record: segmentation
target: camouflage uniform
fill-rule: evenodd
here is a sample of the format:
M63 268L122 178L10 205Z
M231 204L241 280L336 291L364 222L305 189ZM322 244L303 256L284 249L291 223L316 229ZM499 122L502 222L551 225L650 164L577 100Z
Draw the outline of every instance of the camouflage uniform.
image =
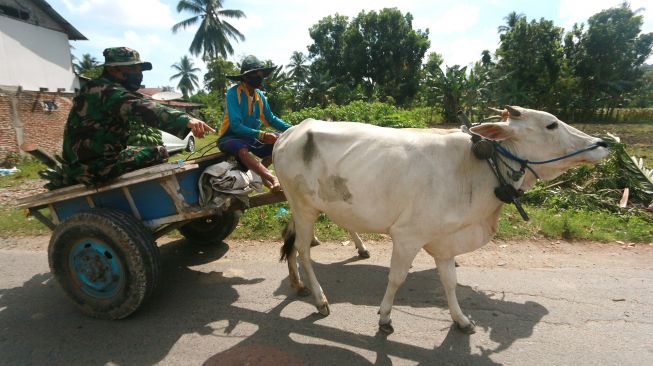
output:
M130 132L130 121L144 124L170 132L183 139L188 132L187 124L190 118L187 114L161 105L136 92L129 91L118 82L111 79L106 73L99 78L89 81L81 90L75 99L65 127L63 147L63 180L65 184L82 183L86 185L96 185L104 183L130 171L164 162L168 156L166 149L162 146L137 147L126 145ZM105 50L104 54L107 61L104 66L142 65L142 69L151 69L151 63L141 63L137 52L126 48L113 48Z

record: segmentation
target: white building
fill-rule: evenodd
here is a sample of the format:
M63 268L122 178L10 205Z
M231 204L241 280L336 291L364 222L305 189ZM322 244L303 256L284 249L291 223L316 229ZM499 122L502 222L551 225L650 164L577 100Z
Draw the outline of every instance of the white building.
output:
M73 69L69 40L87 40L84 36L64 19L45 0L0 0L0 163L11 154L19 153L19 147L25 142L33 143L53 153L60 151L62 143L64 126L71 107L75 89L79 88L79 83Z
M73 71L69 40L87 40L83 35L63 18L44 0L0 0L0 86L19 86L24 90L37 91L41 90L74 92L79 86Z

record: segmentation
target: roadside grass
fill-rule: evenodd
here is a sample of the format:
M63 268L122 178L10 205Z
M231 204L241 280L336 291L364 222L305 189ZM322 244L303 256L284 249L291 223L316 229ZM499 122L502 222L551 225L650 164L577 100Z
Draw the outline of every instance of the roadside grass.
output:
M0 176L0 188L12 187L19 186L23 182L28 179L39 179L38 171L46 169L46 166L37 160L33 159L26 159L17 165L17 167L20 171L14 174L5 176Z
M25 211L4 206L5 207L0 206L0 237L28 236L43 235L49 235L50 231L46 226L42 224L34 217L27 217Z
M524 207L531 220L525 223L513 205L505 205L499 222L499 228L496 237L500 239L513 239L525 237L535 238L544 237L554 239L577 240L591 240L605 242L615 241L644 242L653 242L653 216L648 217L632 215L628 213L619 214L598 210L590 211L569 209L561 210L528 206Z
M525 206L531 220L525 223L513 205L505 205L499 222L499 228L496 238L506 240L525 238L535 239L544 237L554 239L577 240L588 240L606 242L618 240L632 242L653 242L653 216L649 221L642 217L625 214L617 215L603 211L558 210ZM282 203L255 208L245 211L241 218L239 226L230 237L236 239L253 239L280 240L282 230L289 218L288 207L286 203ZM345 241L350 240L349 233L332 222L326 216L321 215L316 222L315 229L316 236L322 241ZM379 240L388 236L377 234L361 234L363 240Z
M588 240L605 242L616 241L640 242L648 243L653 242L653 217L634 216L627 213L615 214L603 211L561 210L524 206L530 217L530 221L524 222L513 205L505 205L500 218L497 239L510 240L525 238L534 239L543 238L573 240ZM290 217L287 203L278 203L246 210L241 217L239 225L230 238L235 239L268 240L281 240L281 232ZM33 217L26 217L24 211L7 207L0 207L0 237L43 235L49 234L49 230ZM323 241L345 241L350 240L348 232L335 224L322 214L316 222L315 229L316 236ZM362 240L380 240L388 237L380 234L361 234ZM181 237L175 231L172 237Z

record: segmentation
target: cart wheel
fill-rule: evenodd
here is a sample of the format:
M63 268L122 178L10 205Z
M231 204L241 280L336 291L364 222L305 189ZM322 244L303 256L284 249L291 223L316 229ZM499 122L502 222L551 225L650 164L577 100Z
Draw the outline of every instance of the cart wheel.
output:
M106 319L122 319L132 314L155 289L160 269L160 261L158 248L155 244L151 232L133 217L113 209L98 208L75 214L56 227L49 244L49 262L52 273L63 289L84 314L94 317Z
M234 231L239 221L241 211L236 211L194 220L179 228L180 233L194 244L203 245L219 244L229 235Z

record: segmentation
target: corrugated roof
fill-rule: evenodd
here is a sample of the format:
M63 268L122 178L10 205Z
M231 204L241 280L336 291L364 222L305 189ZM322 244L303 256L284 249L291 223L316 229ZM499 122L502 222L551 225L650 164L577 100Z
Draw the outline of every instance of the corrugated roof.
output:
M44 0L31 0L50 16L58 23L64 28L67 35L70 40L88 40L85 36L74 27L67 21L57 12Z
M161 100L157 100L158 103L165 105L176 107L203 107L204 105L200 103L189 102L179 99L173 100L167 100L163 101ZM138 92L149 97L151 97L156 94L161 92L164 90L161 88L139 88Z

